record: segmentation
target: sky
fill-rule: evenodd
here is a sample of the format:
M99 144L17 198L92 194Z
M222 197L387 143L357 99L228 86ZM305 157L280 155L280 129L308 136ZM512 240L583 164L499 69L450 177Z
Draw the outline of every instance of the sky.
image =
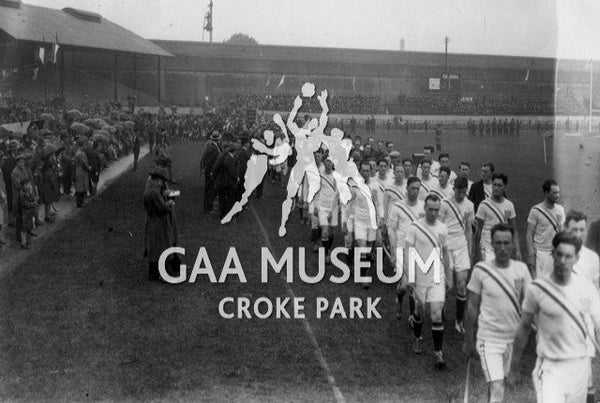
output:
M448 52L453 53L486 54L600 60L600 0L362 0L213 0L213 42L222 42L235 33L244 33L256 39L260 44L277 45L399 50L401 38L405 39L405 50L435 52L444 52L444 37L449 36ZM95 12L145 38L156 39L201 41L203 20L210 0L23 0L24 3L53 8L73 7ZM208 42L208 32L203 38Z

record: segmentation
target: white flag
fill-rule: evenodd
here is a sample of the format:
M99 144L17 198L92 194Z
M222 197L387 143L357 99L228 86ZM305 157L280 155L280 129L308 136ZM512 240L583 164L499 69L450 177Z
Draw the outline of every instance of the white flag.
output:
M38 56L42 63L43 65L45 62L45 49L42 47L40 47L38 52Z
M353 91L356 91L356 76L354 76L352 81Z
M60 47L57 42L54 42L53 47L53 63L56 64L57 60L57 54Z
M285 78L285 74L284 74L281 79L279 83L277 88L279 88L284 84Z
M528 81L529 77L530 71L528 68L526 74L524 81Z

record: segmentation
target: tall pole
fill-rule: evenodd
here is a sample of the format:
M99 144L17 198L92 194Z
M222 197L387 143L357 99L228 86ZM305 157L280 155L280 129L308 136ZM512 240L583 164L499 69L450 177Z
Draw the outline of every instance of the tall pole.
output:
M594 60L590 59L590 74L589 95L589 134L591 134L593 129L593 118L592 120L593 114L593 61Z
M445 43L445 60L444 73L446 76L447 84L446 88L449 92L450 86L450 81L448 71L448 44L450 40L448 36L446 36L444 41Z
M213 41L213 1L211 0L209 4L210 22L209 40L211 44Z

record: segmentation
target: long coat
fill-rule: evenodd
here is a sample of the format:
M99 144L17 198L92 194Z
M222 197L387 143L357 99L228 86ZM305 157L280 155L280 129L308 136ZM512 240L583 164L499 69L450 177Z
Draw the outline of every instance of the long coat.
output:
M82 149L78 149L75 155L75 191L78 192L87 193L89 190L89 175L88 173L91 169L90 165L89 165L86 153Z
M33 185L35 183L34 178L32 173L30 169L26 166L21 169L18 165L13 169L11 174L12 200L12 204L13 212L17 212L18 204L19 193L21 189L21 181L26 178L30 180ZM35 185L33 193L35 200L38 196Z
M46 204L54 203L59 201L60 197L60 190L59 185L58 178L55 166L52 164L45 163L42 169L42 183L40 187L41 193L40 195L41 203Z
M160 256L164 250L177 244L178 240L177 226L173 210L162 193L161 187L149 180L144 195L144 206L146 210L145 237L145 241L144 254L151 263L158 262Z

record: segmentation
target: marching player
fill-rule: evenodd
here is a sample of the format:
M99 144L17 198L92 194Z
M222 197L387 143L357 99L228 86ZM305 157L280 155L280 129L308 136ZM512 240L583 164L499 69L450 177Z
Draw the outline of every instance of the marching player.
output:
M434 187L435 188L438 184L437 178L432 175L430 170L431 168L431 160L423 160L421 163L421 188L419 196L420 200L424 200Z
M405 179L407 180L411 177L413 176L413 164L411 159L410 158L406 158L402 161L402 165L404 166L404 171Z
M383 205L377 200L378 195L377 192L373 192L374 186L370 177L371 166L366 160L360 163L360 174L365 183L361 184L354 183L351 188L352 194L352 198L347 207L348 221L344 233L352 232L354 237L355 244L359 247L373 247L376 238L376 234L379 223L383 221L382 210L378 206ZM368 289L370 284L364 283L363 288ZM363 269L362 276L366 275L366 270ZM367 199L369 192L371 200ZM375 210L373 213L371 209Z
M514 242L516 253L516 260L521 260L518 235L516 224L516 215L513 203L504 197L506 187L508 180L506 175L499 173L495 173L492 177L492 194L490 198L482 201L476 211L476 220L477 226L475 234L473 254L475 263L481 260L487 260L493 256L493 251L491 245L490 230L493 225L501 223L508 223L514 228Z
M597 343L600 332L600 296L591 282L581 275L573 273L573 267L578 258L581 247L581 240L567 233L561 232L555 236L552 242L554 263L553 272L547 277L539 277L527 288L522 308L522 318L513 345L513 355L507 380L512 384L518 379L520 358L527 343L534 319L537 327L537 361L532 375L538 402L586 402L587 387L590 364L588 349L588 340L591 335L585 322L593 324Z
M439 196L441 200L445 199L453 197L453 189L452 185L449 181L451 171L448 167L442 166L439 171L438 178L438 185L432 188L430 192Z
M528 253L528 263L530 270L534 277L537 275L542 276L549 275L552 271L553 266L552 257L552 240L556 234L562 231L565 218L565 212L563 207L557 203L560 196L560 188L554 180L550 179L544 182L542 186L543 192L545 197L544 201L532 207L527 220L528 224L526 238Z
M416 172L416 176L423 180L422 171L422 167L423 161L427 160L430 161L430 175L436 177L438 173L440 165L439 162L433 159L434 147L432 146L425 146L423 150L423 156L424 154L423 160L417 168Z
M328 265L330 262L329 252L331 248L334 238L333 228L338 225L338 217L339 213L338 206L338 193L335 179L333 175L334 166L332 161L327 157L324 162L324 171L321 175L321 187L314 200L314 215L317 216L321 233L321 246L325 248L325 261Z
M440 212L440 220L445 223L448 228L448 244L450 263L450 268L455 272L456 286L456 315L455 328L457 332L464 333L463 319L465 307L467 299L467 283L469 272L471 265L472 237L472 226L475 220L474 215L473 203L466 198L467 182L466 178L458 177L454 183L454 193L452 197L442 200ZM444 174L443 166L440 170L440 179Z
M438 220L441 202L438 196L431 194L426 197L424 204L425 218L414 221L408 228L405 240L404 261L404 267L408 268L408 258L411 248L414 248L423 261L428 261L430 256L436 253L443 263L444 269L436 273L435 261L426 273L416 269L414 283L409 279L409 287L413 288L416 302L413 328L414 340L413 351L418 354L422 353L422 343L421 332L423 325L423 320L425 304L429 304L430 313L432 324L432 335L437 369L443 369L447 367L442 354L444 330L442 316L447 282L445 273L449 273L449 262L447 246L448 231L446 225Z
M526 264L511 259L513 248L513 228L506 224L497 224L491 229L494 258L485 262L480 262L475 265L471 279L468 285L469 295L465 326L466 331L463 350L468 357L472 356L476 350L480 358L482 368L489 390L489 402L501 402L504 398L504 379L508 372L512 351L512 344L520 322L521 304L526 289L532 280ZM475 328L477 332L475 343Z
M440 153L438 157L439 162L440 166L440 170L443 167L447 167L449 170L449 178L448 180L450 184L451 187L457 177L456 173L450 169L450 160L449 162L450 157L448 153Z
M405 200L407 196L406 184L404 180L404 168L401 164L394 166L394 181L384 189L384 216L386 220L386 226L389 215L389 211L390 205L395 203L401 201Z
M473 180L472 182L469 178L470 170L470 164L467 162L460 162L459 164L459 168L457 176L460 176L466 178L468 182L467 192L467 196L469 194L472 184L473 186Z
M389 165L387 159L381 159L378 163L378 171L377 175L373 178L377 183L381 185L381 190L383 193L383 190L393 183L394 179L389 173L389 168L388 170Z
M598 255L590 249L583 245L579 253L579 258L573 267L573 272L584 276L593 283L596 289L599 290L600 265L600 261ZM578 211L571 210L567 214L565 221L565 230L571 235L583 242L586 237L587 227L587 219L586 215ZM595 402L595 390L594 386L590 359L590 372L588 380L588 401ZM590 358L595 357L595 347L589 344L588 351Z
M404 263L397 260L396 252L398 248L403 248L408 227L415 221L425 216L423 201L418 199L420 187L420 180L415 177L410 177L407 182L405 201L399 201L394 203L389 206L387 228L387 237L391 249L393 266L397 268L397 264ZM403 298L406 293L406 281L401 280L398 284L397 289L397 318L401 320L401 314ZM411 294L409 301L410 318L414 318L414 299ZM413 323L413 319L409 319L410 323Z
M482 165L481 168L481 180L477 182L473 183L469 191L468 198L473 202L476 213L477 212L480 202L492 196L492 177L495 172L495 167L493 163L489 162Z

